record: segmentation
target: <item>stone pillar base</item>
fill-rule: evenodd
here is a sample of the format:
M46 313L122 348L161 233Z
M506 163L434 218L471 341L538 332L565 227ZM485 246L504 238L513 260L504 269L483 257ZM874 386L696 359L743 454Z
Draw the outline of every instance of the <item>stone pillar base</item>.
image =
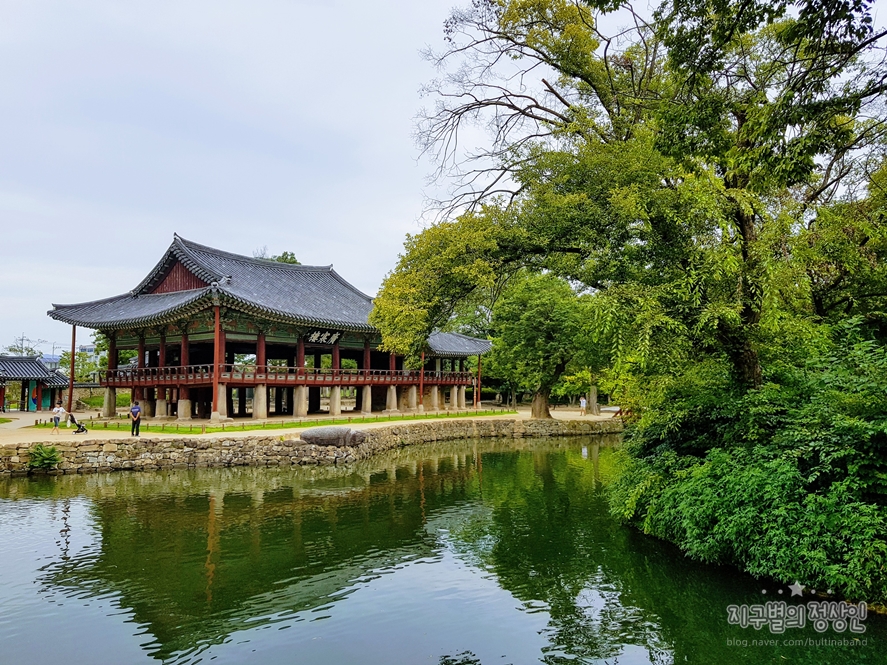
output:
M264 385L259 385L254 388L253 403L253 419L267 419L268 415L267 400L267 387Z
M332 386L330 391L329 404L329 412L331 416L341 415L341 386Z
M388 387L386 405L386 409L382 412L386 414L395 413L399 413L396 387L392 385Z
M293 391L293 415L300 418L307 416L308 408L308 390L307 386L296 386Z
M372 391L371 386L367 385L361 388L361 413L365 415L370 415L372 412Z
M106 418L113 418L116 414L116 388L110 387L106 387L105 392L102 412L102 416Z
M191 415L192 403L190 399L179 399L177 403L177 420L182 421L192 421Z
M228 419L227 404L227 388L226 384L220 383L218 387L217 404L215 405L216 411L213 411L210 416L210 420L216 420L215 416L218 416L223 419Z
M233 418L228 417L218 412L212 412L209 418L210 422L216 423L233 422Z
M155 401L146 399L142 402L143 408L143 416L146 418L153 418L155 414Z
M155 407L154 420L162 420L168 418L167 411L167 403L166 399L157 399L155 402Z

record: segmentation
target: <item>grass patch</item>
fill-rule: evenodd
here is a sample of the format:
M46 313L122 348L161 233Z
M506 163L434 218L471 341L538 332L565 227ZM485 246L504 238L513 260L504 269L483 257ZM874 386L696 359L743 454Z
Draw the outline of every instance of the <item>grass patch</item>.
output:
M246 420L225 423L218 426L210 426L205 422L200 421L189 423L170 422L158 423L147 421L143 422L140 429L141 433L216 433L241 431L301 429L318 426L359 424L379 422L392 422L455 419L494 415L517 415L515 410L489 410L482 410L451 413L390 416L386 415L349 417L343 416L274 422L256 423ZM83 420L84 425L91 430L104 430L125 431L131 429L129 420L120 419L112 421L95 421ZM52 429L52 422L40 423L33 427L39 429Z
M3 424L8 423L13 421L10 419L4 418L0 418L0 424Z

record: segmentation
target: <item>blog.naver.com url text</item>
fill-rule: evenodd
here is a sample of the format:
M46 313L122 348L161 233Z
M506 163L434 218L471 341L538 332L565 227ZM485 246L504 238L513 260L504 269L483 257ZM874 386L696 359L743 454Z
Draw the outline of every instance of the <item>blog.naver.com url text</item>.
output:
M726 645L736 647L867 647L868 638L857 639L850 638L807 637L805 638L781 638L759 639L726 639Z

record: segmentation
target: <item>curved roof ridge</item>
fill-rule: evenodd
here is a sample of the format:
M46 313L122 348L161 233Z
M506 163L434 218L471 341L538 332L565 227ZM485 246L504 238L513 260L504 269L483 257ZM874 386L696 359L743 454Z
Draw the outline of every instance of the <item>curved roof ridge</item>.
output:
M190 241L175 234L175 239L179 241L183 246L189 250L201 251L230 259L267 267L315 272L328 271L332 271L332 264L325 266L317 266L279 262L272 259L252 257L222 250Z
M128 292L105 298L79 303L60 304L52 303L52 307L56 310L61 308L82 307L110 302L126 297L132 297L134 292ZM51 315L52 310L47 313ZM143 294L147 296L152 294Z
M342 284L358 295L366 299L367 301L372 302L374 298L366 294L361 291L356 287L346 280L333 269L332 265L329 266L329 271L334 278Z

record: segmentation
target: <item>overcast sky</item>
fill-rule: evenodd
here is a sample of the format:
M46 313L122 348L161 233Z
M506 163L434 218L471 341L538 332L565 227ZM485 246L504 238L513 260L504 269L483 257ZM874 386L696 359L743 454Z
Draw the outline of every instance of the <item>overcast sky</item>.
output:
M337 0L248 0L10 1L0 5L0 348L21 334L49 341L40 349L51 353L53 343L70 344L70 328L45 316L52 304L92 300L126 292L138 284L170 244L174 231L193 241L248 255L264 245L272 255L288 249L306 264L330 265L360 289L374 296L384 275L393 267L407 232L418 232L429 165L420 162L411 135L414 117L423 103L418 90L435 72L418 54L427 45L443 45L442 25L454 0L412 2ZM90 341L86 329L77 338Z
M70 328L45 316L52 303L80 302L121 294L136 286L168 248L174 232L199 243L248 255L265 245L270 255L291 250L304 264L334 265L337 271L363 291L374 296L384 275L394 267L406 233L419 231L430 164L420 161L411 136L415 116L424 103L418 92L436 73L419 55L424 46L443 47L443 24L451 7L469 0L376 1L340 0L0 0L0 349L20 335L48 341L39 348L48 354L70 345ZM91 331L81 330L77 341L89 342Z

